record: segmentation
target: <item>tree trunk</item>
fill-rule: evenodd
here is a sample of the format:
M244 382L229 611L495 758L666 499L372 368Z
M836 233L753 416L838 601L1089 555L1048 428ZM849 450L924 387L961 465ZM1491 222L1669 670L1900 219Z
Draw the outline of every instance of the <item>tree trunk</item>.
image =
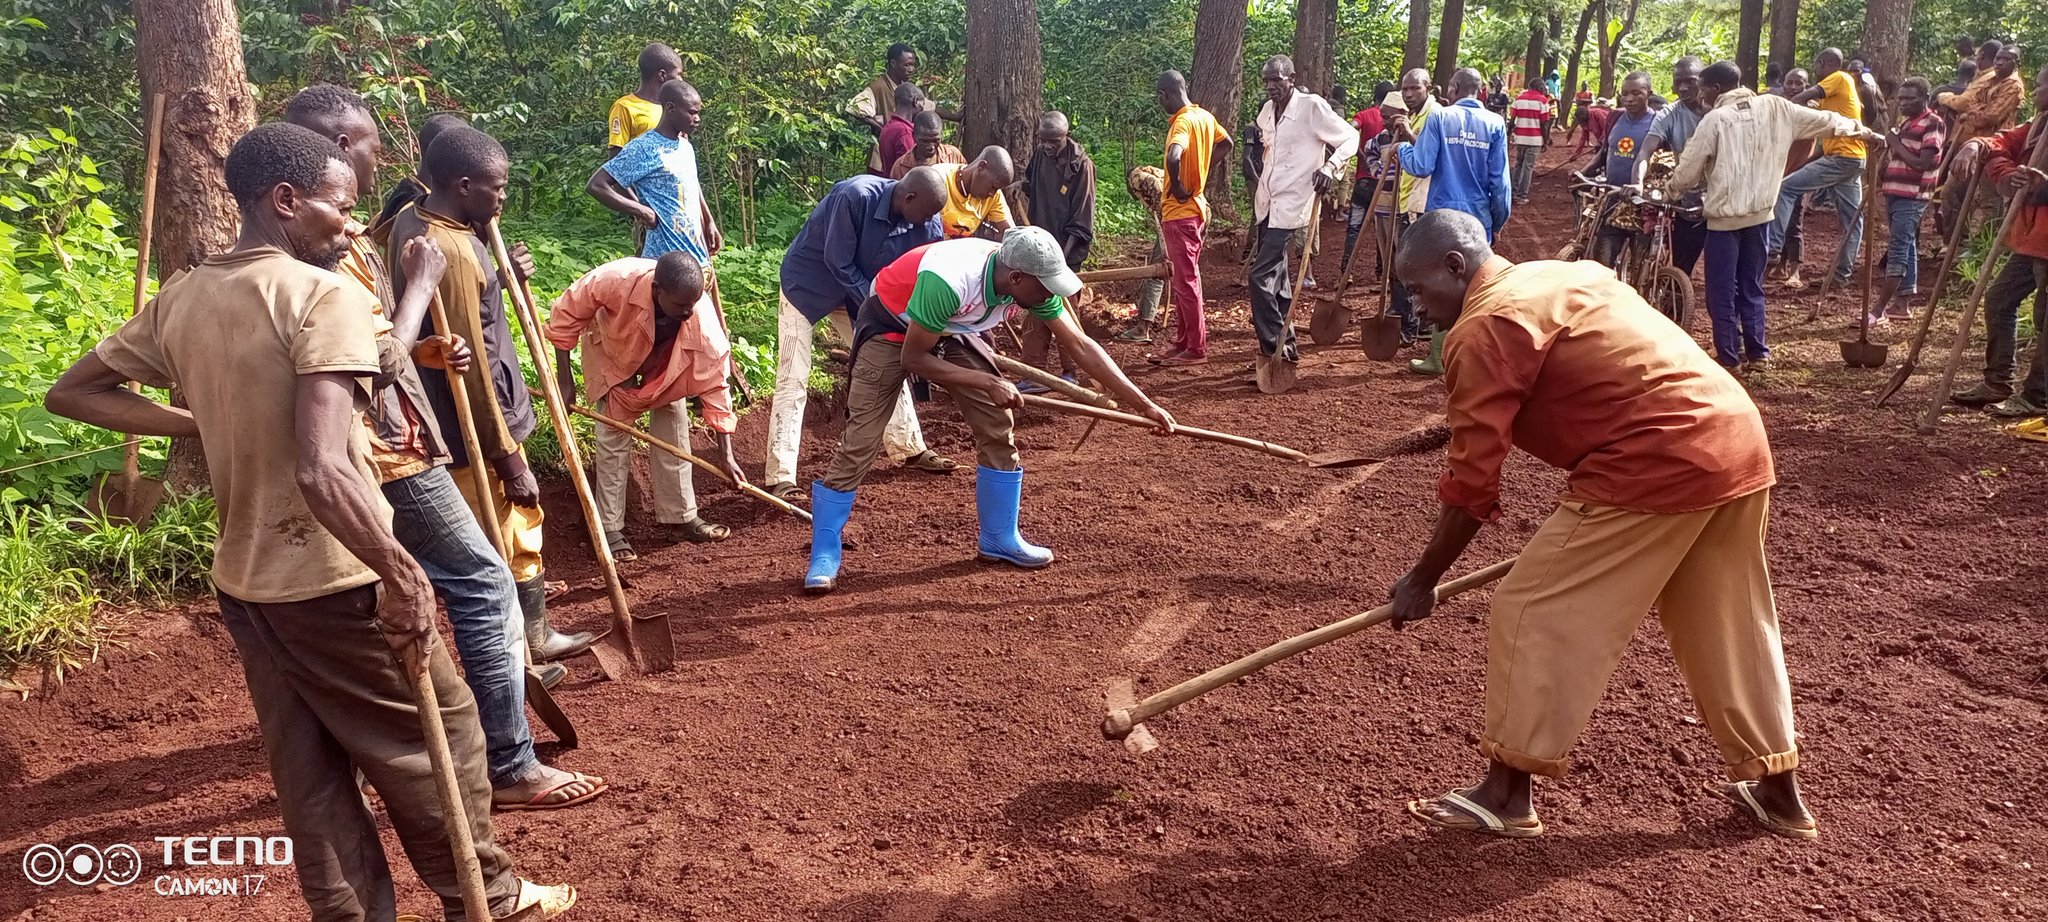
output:
M1616 96L1617 70L1619 46L1625 38L1634 28L1639 0L1627 0L1627 7L1619 26L1613 30L1611 39L1608 35L1609 23L1605 12L1612 8L1603 2L1601 19L1599 23L1601 54L1600 96L1611 99Z
M1401 76L1412 70L1426 66L1428 58L1428 29L1431 5L1430 0L1409 0L1407 39L1404 46Z
M1575 37L1569 50L1567 67L1560 90L1559 109L1561 116L1568 119L1576 118L1573 100L1577 93L1580 80L1582 53L1599 0L1595 0L1583 9L1575 32Z
M1458 51L1462 25L1464 0L1444 0L1442 18L1440 22L1434 79L1438 87L1448 87L1453 73L1458 67Z
M137 60L143 100L162 93L166 100L152 243L161 280L232 247L239 228L238 210L224 183L224 163L231 146L255 124L255 108L245 72L237 11L233 0L135 0ZM175 439L172 444L166 478L174 488L190 491L208 483L204 454L197 439Z
M1530 25L1530 32L1523 64L1523 87L1528 87L1541 84L1543 75L1541 69L1547 35L1546 24L1542 19L1532 18Z
M1764 18L1764 0L1740 0L1738 24L1738 41L1735 63L1750 86L1757 89L1763 89L1762 72L1758 65L1761 36Z
M1236 139L1243 86L1243 43L1247 20L1248 3L1243 0L1200 0L1196 19L1193 61L1190 72L1190 99L1209 110L1226 133ZM1206 196L1214 213L1225 220L1236 221L1233 195L1234 157L1222 157L1213 162L1206 189Z
M1800 4L1800 0L1772 0L1770 16L1770 38L1768 63L1777 66L1782 73L1795 67L1797 32Z
M1913 18L1914 0L1867 0L1866 13L1862 28L1860 48L1864 59L1874 70L1880 89L1889 97L1895 93L1899 84L1908 74L1907 66L1909 28Z
M1033 0L966 0L967 59L964 78L962 152L971 158L989 144L1007 147L1021 170L1031 151L1044 87L1037 8Z
M1298 0L1292 56L1295 65L1297 84L1304 89L1327 97L1334 82L1334 49L1336 30L1336 0Z

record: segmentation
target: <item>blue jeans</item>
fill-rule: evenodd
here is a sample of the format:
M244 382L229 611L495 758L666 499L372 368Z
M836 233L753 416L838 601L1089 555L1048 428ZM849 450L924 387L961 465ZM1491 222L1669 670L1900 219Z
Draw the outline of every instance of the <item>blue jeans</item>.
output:
M1759 224L1735 231L1708 230L1705 251L1705 286L1716 360L1725 367L1734 367L1745 361L1759 361L1769 358L1770 352L1765 342L1766 315L1762 284L1766 265L1765 242L1770 225Z
M1797 170L1782 181L1768 240L1768 251L1774 254L1781 252L1795 205L1800 196L1814 191L1833 201L1841 224L1847 230L1833 272L1837 279L1846 279L1851 272L1863 230L1861 211L1863 191L1861 182L1865 164L1864 159L1827 155L1809 163Z
M525 716L524 626L511 571L493 548L445 467L437 466L422 473L383 484L382 491L394 509L393 531L400 544L415 558L446 605L465 679L478 705L478 717L484 733L489 774L494 787L513 783L537 766L530 727Z
M1886 194L1890 240L1885 255L1885 271L1887 275L1901 278L1899 294L1916 294L1919 267L1917 245L1922 216L1929 202L1917 197L1903 198Z

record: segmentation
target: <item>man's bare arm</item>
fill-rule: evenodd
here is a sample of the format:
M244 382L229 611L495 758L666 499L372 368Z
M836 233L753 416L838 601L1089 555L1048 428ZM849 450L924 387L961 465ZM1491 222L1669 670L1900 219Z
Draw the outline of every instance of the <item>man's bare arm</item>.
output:
M63 373L45 395L44 406L52 413L112 431L146 436L199 437L199 431L189 411L157 402L126 389L127 377L104 362L96 352L88 352Z

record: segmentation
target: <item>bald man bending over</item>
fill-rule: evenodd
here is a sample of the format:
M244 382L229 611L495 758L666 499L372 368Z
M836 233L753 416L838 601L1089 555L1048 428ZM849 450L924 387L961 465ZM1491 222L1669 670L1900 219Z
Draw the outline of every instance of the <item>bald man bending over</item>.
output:
M953 239L978 235L1000 240L1003 232L1013 225L1002 190L1015 180L1015 167L1009 152L1001 146L989 145L974 160L964 165L936 164L929 168L937 171L944 181L948 197L940 217L947 238ZM986 226L992 233L979 233Z
M1734 781L1711 787L1771 833L1812 839L1818 828L1799 798L1791 700L1763 544L1774 467L1761 417L1743 387L1681 330L1598 264L1543 261L1517 265L1492 253L1485 225L1464 212L1440 208L1422 217L1401 240L1395 270L1447 336L1444 359L1452 439L1439 489L1442 511L1427 549L1392 591L1396 627L1431 614L1437 585L1481 526L1499 518L1499 474L1512 446L1571 472L1564 500L1530 540L1492 600L1482 754L1490 768L1478 786L1409 803L1409 812L1429 825L1515 838L1544 832L1533 806L1533 776L1563 777L1569 754L1637 627L1653 604L1699 710Z

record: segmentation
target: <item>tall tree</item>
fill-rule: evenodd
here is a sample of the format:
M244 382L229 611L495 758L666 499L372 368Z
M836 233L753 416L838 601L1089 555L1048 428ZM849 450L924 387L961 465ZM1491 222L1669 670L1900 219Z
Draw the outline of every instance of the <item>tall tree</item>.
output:
M1323 95L1329 94L1334 80L1334 48L1336 36L1336 0L1298 0L1296 10L1296 27L1293 40L1292 58L1295 64L1297 83L1308 91Z
M1888 96L1895 92L1899 83L1907 76L1908 41L1914 6L1913 0L1867 0L1866 12L1861 35L1861 51L1865 59L1874 69L1880 88Z
M1800 8L1800 0L1772 0L1770 14L1770 41L1767 63L1778 67L1781 73L1796 66L1797 46L1797 26Z
M1603 1L1599 40L1600 50L1600 96L1610 98L1616 95L1616 70L1620 45L1636 25L1636 16L1640 0L1626 0L1625 10L1619 24L1611 23L1607 18L1607 12L1613 8Z
M1764 85L1761 79L1761 71L1758 65L1759 49L1764 18L1764 0L1740 0L1738 23L1738 41L1735 63L1750 86L1760 88Z
M1209 110L1227 133L1236 136L1243 86L1243 41L1247 22L1248 4L1243 0L1200 0L1196 15L1194 53L1188 76L1190 99ZM1229 156L1214 161L1207 183L1206 195L1213 212L1227 220L1235 220L1232 186L1235 169Z
M1599 7L1603 6L1603 0L1594 0L1582 10L1568 55L1568 62L1560 92L1564 98L1559 101L1560 113L1576 119L1576 113L1568 108L1577 92L1580 80L1582 55L1591 24Z
M1020 165L1029 157L1042 104L1043 74L1039 25L1036 4L1031 0L966 0L967 57L964 76L962 144L969 156L991 144L1006 147Z
M1444 0L1442 18L1440 22L1434 78L1437 87L1447 87L1453 72L1459 67L1458 55L1462 26L1464 0Z
M233 246L239 227L238 210L224 183L224 163L231 146L255 124L255 107L245 72L238 17L233 0L135 0L137 65L144 100L162 93L165 103L152 247L158 261L158 278L167 278ZM207 483L205 460L198 439L176 439L172 444L166 477L174 487L191 490ZM174 392L173 403L183 405Z
M1523 62L1523 83L1525 87L1537 85L1543 79L1542 64L1544 58L1547 33L1547 23L1540 17L1532 17L1530 24L1530 32Z
M1428 27L1430 19L1431 0L1409 0L1409 9L1406 40L1403 53L1402 73L1427 66L1428 44Z

